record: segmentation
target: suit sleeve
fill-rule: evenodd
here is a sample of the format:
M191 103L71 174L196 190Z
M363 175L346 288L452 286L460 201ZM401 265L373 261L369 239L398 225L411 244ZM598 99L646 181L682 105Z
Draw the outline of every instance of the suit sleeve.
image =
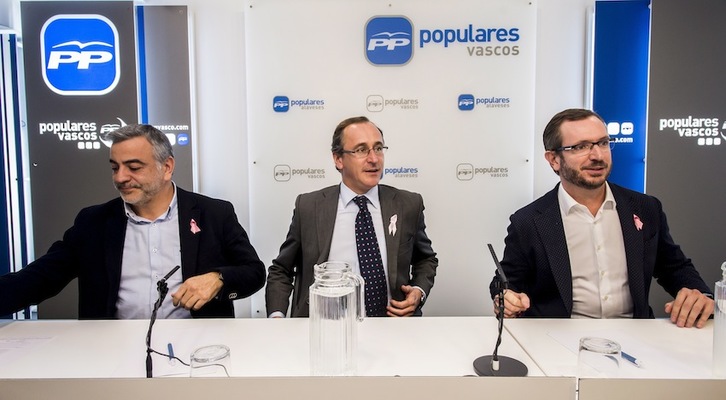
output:
M36 304L56 295L72 280L78 276L78 270L79 260L77 256L78 244L83 241L79 236L76 226L83 217L83 210L76 218L75 224L65 232L62 240L53 243L47 253L17 272L0 276L0 315L6 315Z
M503 271L507 278L509 289L518 292L528 293L530 290L529 278L536 267L529 261L527 245L533 243L538 239L532 237L525 231L518 229L523 224L519 222L519 215L516 213L510 216L510 223L507 229L507 234L504 240L505 246L503 257L500 263ZM497 277L495 276L490 284L490 294L492 298L498 293L497 285Z
M287 315L290 300L290 296L293 291L293 285L296 268L301 268L300 264L302 255L301 246L301 232L299 210L301 196L298 196L296 200L292 219L287 236L280 248L279 254L272 262L268 269L267 283L265 295L267 315L277 311L281 312Z
M657 247L654 273L653 274L657 281L671 296L675 297L678 291L683 288L696 289L704 293L712 294L711 290L706 284L694 266L691 260L685 256L680 247L675 243L670 234L666 216L662 209L662 206L659 200L653 198L657 205L657 218L659 218L659 230L656 238L651 239L651 241L656 241Z
M224 282L223 288L217 297L224 299L235 299L247 297L258 291L264 285L265 273L264 265L250 242L247 233L239 223L231 203L223 202L222 235L222 246L221 251L228 264L213 268L222 274Z
M427 296L433 287L438 265L438 260L432 247L432 243L425 231L426 227L424 216L424 208L422 196L418 195L419 206L418 211L417 226L414 238L414 243L411 261L411 286L417 286L424 290Z

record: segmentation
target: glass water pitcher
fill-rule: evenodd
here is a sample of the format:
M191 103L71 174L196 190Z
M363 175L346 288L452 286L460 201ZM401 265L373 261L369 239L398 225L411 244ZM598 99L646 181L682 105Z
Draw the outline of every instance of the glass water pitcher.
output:
M310 286L309 295L310 350L311 374L315 376L351 376L356 374L357 328L358 322L362 321L365 313L364 300L364 280L360 275L353 273L349 264L344 262L330 261L314 265L315 282Z

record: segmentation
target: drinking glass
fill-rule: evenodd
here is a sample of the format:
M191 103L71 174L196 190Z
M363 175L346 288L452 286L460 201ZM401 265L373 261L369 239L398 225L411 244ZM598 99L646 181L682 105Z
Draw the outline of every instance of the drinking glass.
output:
M621 353L621 346L615 341L608 339L596 337L584 337L579 340L578 361L578 377L619 377Z
M190 361L190 377L229 377L231 364L230 355L230 349L224 345L209 345L197 349L191 354Z

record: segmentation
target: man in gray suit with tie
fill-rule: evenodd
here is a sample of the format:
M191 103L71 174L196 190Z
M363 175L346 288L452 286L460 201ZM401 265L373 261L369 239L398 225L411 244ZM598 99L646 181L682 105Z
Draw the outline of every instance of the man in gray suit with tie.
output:
M583 109L568 109L555 115L544 130L545 157L561 181L554 189L513 214L506 238L504 255L501 265L509 282L509 290L505 290L505 317L586 318L653 318L653 312L648 302L651 279L655 278L675 299L665 305L665 311L679 327L703 326L714 309L713 295L690 261L672 239L660 201L654 197L623 188L607 181L612 165L611 149L613 144L601 117L592 111ZM496 277L489 287L497 305Z
M438 261L425 230L423 198L418 194L379 184L383 172L385 147L382 131L365 117L354 117L342 121L334 131L331 149L334 163L342 178L341 184L297 196L289 231L277 257L269 268L266 289L267 314L271 317L305 317L309 315L309 288L314 280L313 265L330 260L347 262L366 279L366 292L374 287L376 282L369 280L369 269L375 270L371 276L381 275L381 289L387 296L378 310L373 310L373 304L366 304L368 316L400 316L421 315L421 308L433 285ZM364 239L359 236L359 226L364 214L370 227L371 222L375 232L372 236L373 261L358 255ZM292 292L292 305L288 313Z

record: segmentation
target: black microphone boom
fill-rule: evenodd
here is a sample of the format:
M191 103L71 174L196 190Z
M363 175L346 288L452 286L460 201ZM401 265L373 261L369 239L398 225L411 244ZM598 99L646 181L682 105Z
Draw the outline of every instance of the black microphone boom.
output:
M499 282L503 289L508 289L508 280L503 270L493 247L491 244L487 244L496 267L496 273L498 274Z
M168 287L166 282L176 271L180 269L180 265L177 265L159 281L157 282L158 298L153 307L146 339L147 356L146 357L146 377L151 378L153 374L152 373L153 366L152 365L152 359L151 354L153 351L151 347L151 341L152 329L156 319L157 312L168 292Z
M168 273L161 279L161 282L166 282L176 271L180 269L180 267L181 266L177 265Z
M504 315L504 291L508 286L508 281L491 244L487 244L497 268L496 272L497 280L496 284L499 291L498 296L498 312L497 316L498 324L498 334L496 343L493 354L489 356L483 356L474 360L473 365L476 372L479 376L527 376L528 368L521 361L508 357L498 355L498 349L502 339Z

